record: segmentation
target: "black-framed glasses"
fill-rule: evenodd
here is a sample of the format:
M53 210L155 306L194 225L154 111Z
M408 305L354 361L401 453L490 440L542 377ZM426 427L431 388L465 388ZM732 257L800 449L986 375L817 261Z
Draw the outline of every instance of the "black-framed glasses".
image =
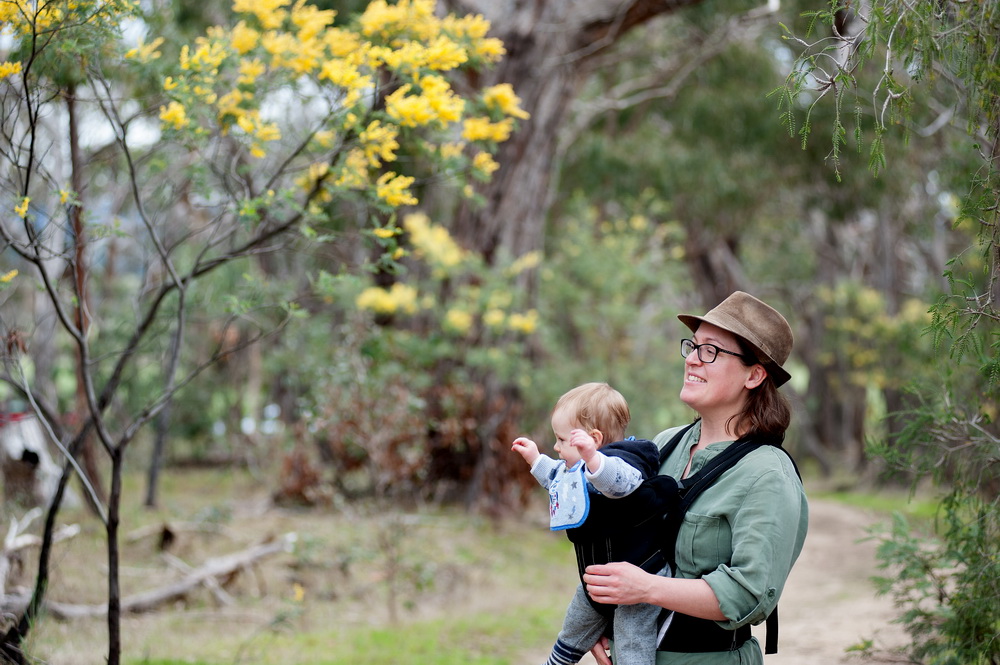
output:
M682 357L686 358L692 353L696 351L699 359L702 363L708 364L713 363L717 358L719 353L723 353L741 358L743 360L747 359L746 355L723 349L713 344L696 344L692 339L681 339L680 352Z

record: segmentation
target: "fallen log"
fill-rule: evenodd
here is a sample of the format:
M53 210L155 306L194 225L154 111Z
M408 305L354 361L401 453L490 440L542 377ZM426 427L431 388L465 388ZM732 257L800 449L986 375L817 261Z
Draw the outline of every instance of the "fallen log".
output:
M211 591L219 589L219 581L249 567L260 560L278 553L291 551L297 534L289 533L277 539L251 547L242 551L210 559L197 568L190 570L184 578L163 587L127 596L121 599L121 610L123 614L148 612L173 601L184 598L193 590L204 585ZM109 604L72 604L46 600L44 604L46 612L57 619L66 620L107 615ZM11 614L19 616L24 612L30 599L30 591L20 590L13 593L0 597L0 614Z
M0 548L0 599L4 596L8 577L13 569L19 568L22 564L24 551L31 547L40 546L42 541L40 537L35 535L24 533L33 521L42 514L41 509L36 507L28 511L21 520L12 517L8 531ZM76 536L80 531L80 527L76 525L59 527L53 534L54 543Z

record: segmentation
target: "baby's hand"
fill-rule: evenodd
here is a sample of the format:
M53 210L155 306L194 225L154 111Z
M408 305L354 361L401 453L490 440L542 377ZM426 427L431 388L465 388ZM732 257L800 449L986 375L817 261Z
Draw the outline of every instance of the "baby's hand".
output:
M528 465L533 464L540 454L537 446L535 442L525 437L518 437L512 444L512 450L519 453Z
M569 442L573 446L580 452L581 456L584 460L588 460L597 448L597 443L591 435L582 429L575 429L570 432Z

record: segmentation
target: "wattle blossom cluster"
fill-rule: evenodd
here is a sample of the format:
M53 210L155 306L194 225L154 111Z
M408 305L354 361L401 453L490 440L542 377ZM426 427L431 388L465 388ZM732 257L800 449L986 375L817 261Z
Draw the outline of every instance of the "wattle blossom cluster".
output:
M461 265L468 255L451 236L443 226L433 224L429 218L424 213L414 213L406 216L403 222L403 228L407 231L410 243L416 256L425 260L433 269L436 276L441 277L445 276Z
M133 8L127 0L70 0L66 2L41 2L30 0L1 0L0 5L0 37L8 40L7 51L16 52L20 41L30 42L40 35L44 36L54 34L66 29L85 24L95 26L100 24L116 27L120 18L130 13ZM22 73L25 64L16 60L8 61L0 60L0 81Z
M360 293L356 300L356 305L361 309L369 310L379 314L387 314L404 313L411 314L417 311L417 299L418 293L416 289L403 283L397 282L387 289L379 287L368 287Z
M518 311L509 287L509 279L538 266L541 260L540 252L530 252L513 261L501 274L499 281L488 276L468 278L482 273L479 257L463 249L443 226L434 223L423 212L405 215L400 228L393 227L374 229L373 236L385 240L402 238L410 248L410 253L430 267L432 280L450 280L454 290L446 303L440 303L431 295L420 297L416 289L397 282L389 288L372 286L365 289L354 299L357 308L383 315L415 314L419 311L440 309L440 322L444 330L457 336L467 336L479 327L499 336L509 332L528 334L535 332L540 321L537 310ZM436 290L432 286L423 290L429 294Z
M477 96L463 98L453 88L447 76L458 68L490 66L505 53L500 41L486 36L490 24L481 15L436 17L434 0L373 1L357 19L339 24L336 11L319 9L300 0L234 0L233 9L239 19L232 28L215 27L181 51L178 71L164 80L163 89L169 99L159 110L162 128L197 147L212 138L227 138L243 145L250 159L281 161L300 174L291 179L305 210L315 212L318 205L345 194L365 197L384 210L417 204L415 177L396 161L401 145L418 146L421 153L438 157L459 178L463 173L484 181L499 167L490 153L514 131L516 121L528 118L509 84L482 89ZM291 97L313 113L311 127L292 124L274 109ZM155 56L159 42L136 47L131 56L140 61Z

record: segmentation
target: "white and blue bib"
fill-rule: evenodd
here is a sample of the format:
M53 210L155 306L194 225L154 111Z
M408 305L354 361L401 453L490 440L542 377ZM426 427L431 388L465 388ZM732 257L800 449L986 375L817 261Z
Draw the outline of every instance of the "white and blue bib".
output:
M585 465L581 459L571 468L567 468L565 464L559 465L549 485L550 513L550 530L563 530L578 527L583 524L587 517L590 505L586 479L584 475Z

